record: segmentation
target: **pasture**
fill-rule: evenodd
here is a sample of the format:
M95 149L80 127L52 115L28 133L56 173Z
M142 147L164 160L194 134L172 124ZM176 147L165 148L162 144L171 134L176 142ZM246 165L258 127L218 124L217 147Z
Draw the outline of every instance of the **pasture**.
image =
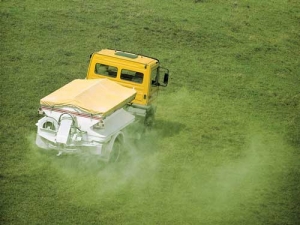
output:
M300 3L296 0L253 0L245 1L225 0L175 0L171 1L139 0L83 1L79 0L51 1L0 1L1 27L0 63L1 67L0 94L0 179L1 201L0 224L173 224L231 224L291 225L300 223L300 151ZM92 157L68 156L57 157L54 153L40 150L34 145L39 99L74 79L85 78L90 54L103 48L112 48L152 56L159 59L162 65L170 69L169 87L161 90L157 104L156 122L153 128L141 142L126 146L131 150L128 159L115 164L105 165Z

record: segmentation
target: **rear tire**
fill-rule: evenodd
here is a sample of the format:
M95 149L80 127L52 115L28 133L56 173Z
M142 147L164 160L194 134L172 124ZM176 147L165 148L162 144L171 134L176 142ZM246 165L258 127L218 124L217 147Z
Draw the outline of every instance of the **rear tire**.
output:
M110 153L109 162L112 163L119 161L121 153L122 143L120 139L121 138L116 138L116 140L114 142L112 149Z

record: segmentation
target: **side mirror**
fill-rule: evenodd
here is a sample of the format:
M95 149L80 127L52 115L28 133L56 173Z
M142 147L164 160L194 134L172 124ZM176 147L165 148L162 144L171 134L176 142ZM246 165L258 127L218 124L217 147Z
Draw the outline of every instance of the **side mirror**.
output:
M168 85L169 75L170 74L166 73L164 75L164 79L163 80L164 86L167 86Z

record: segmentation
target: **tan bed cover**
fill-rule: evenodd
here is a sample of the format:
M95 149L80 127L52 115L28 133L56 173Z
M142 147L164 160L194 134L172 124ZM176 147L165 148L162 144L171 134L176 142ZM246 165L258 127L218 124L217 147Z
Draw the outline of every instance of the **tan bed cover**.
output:
M83 79L76 79L45 97L40 100L40 104L44 106L57 107L69 106L78 108L83 111L90 114L101 114L104 116L108 115L130 102L135 98L136 92L134 89L127 88L107 79L93 79L89 80Z

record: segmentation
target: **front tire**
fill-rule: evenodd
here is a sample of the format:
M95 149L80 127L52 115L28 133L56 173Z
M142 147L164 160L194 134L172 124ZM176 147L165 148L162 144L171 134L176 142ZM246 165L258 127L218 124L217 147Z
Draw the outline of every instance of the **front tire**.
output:
M144 125L148 128L152 128L153 124L154 124L155 116L155 109L152 105L151 108L146 112L146 116L144 121Z

